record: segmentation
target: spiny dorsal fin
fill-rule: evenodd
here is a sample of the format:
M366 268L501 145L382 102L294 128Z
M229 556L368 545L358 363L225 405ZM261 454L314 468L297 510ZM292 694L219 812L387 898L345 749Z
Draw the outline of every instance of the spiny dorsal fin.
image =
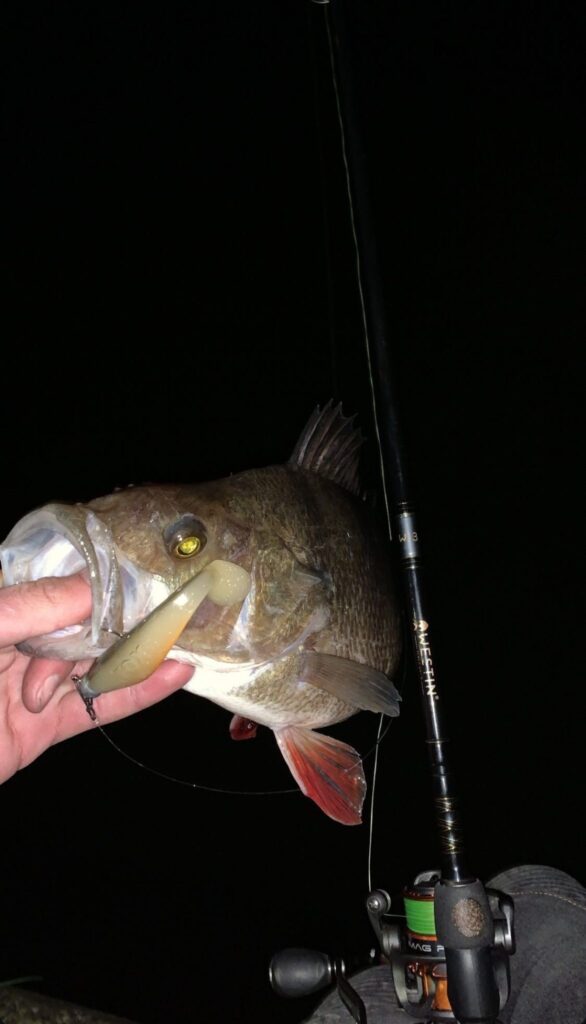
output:
M359 430L354 427L354 417L348 418L343 415L341 405L334 406L331 400L323 409L316 407L298 441L289 461L289 465L296 466L316 473L347 489L354 494L359 495L360 489L358 472L359 450L364 439Z

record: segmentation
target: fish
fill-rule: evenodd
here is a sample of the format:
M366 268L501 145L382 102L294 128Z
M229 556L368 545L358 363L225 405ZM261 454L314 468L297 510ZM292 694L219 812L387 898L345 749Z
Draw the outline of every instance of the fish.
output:
M131 486L81 504L50 503L22 517L0 547L5 585L81 572L92 588L92 615L83 623L27 640L20 648L29 655L69 660L98 659L84 681L89 695L143 679L165 656L192 665L195 671L184 689L231 711L230 734L235 741L254 738L258 725L272 730L285 761L299 787L330 818L347 825L360 824L366 785L361 757L351 745L318 730L340 723L362 710L397 716L401 698L392 681L400 663L402 643L401 613L386 545L361 497L358 467L362 435L340 407L330 403L314 410L287 463L239 472L219 480L193 484ZM145 667L138 657L146 649L153 663ZM153 655L150 641L166 633ZM162 624L165 616L176 623L170 631ZM180 605L184 609L178 626L174 618Z

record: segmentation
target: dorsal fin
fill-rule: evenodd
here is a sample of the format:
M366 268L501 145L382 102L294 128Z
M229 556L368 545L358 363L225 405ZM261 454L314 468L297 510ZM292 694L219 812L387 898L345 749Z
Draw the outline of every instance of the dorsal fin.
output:
M354 417L345 417L342 412L341 404L334 407L331 400L322 410L316 407L300 437L289 460L289 465L299 467L316 473L345 488L355 495L359 495L360 489L358 472L359 450L364 439L359 430L354 427Z

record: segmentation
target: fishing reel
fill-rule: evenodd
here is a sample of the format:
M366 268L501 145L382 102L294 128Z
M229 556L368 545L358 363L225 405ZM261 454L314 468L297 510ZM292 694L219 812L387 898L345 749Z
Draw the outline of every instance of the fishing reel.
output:
M404 889L405 924L384 920L392 905L388 894L377 889L367 897L367 911L384 955L390 960L395 990L401 1007L411 1015L420 1019L444 1021L477 1021L495 1018L507 1002L510 988L509 955L514 951L512 899L504 894L484 889L480 882L448 884L440 882L439 872L419 873L412 885ZM454 990L466 992L466 1005L453 1007L448 994L448 977ZM444 946L437 939L438 929L444 937Z
M415 1018L427 1021L477 1022L495 1019L507 1002L510 988L509 955L514 952L513 905L511 898L494 890L485 890L480 882L446 884L441 882L438 871L422 872L403 892L405 918L388 920L391 898L382 890L375 890L367 897L366 908L383 956L390 964L395 993L401 1008ZM347 980L345 962L320 952L290 948L276 954L270 965L270 980L275 993L289 998L314 994L335 984L341 1000L356 1024L367 1024L366 1009L360 996ZM465 998L453 1006L448 993L448 977L454 993L466 993ZM437 940L436 914L439 921L445 945Z

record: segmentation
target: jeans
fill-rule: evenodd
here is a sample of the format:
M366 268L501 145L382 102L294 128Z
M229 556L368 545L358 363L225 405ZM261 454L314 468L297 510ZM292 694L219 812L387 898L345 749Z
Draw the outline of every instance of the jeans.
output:
M515 908L514 924L517 950L510 960L511 978L511 995L499 1018L504 1024L586 1024L586 889L568 875L554 868L538 866L521 866L501 873L487 884L512 896ZM407 1024L410 1017L397 1003L389 966L377 966L354 976L349 980L363 1000L366 1008L368 1024ZM308 1024L348 1024L352 1019L334 990L308 1019Z

